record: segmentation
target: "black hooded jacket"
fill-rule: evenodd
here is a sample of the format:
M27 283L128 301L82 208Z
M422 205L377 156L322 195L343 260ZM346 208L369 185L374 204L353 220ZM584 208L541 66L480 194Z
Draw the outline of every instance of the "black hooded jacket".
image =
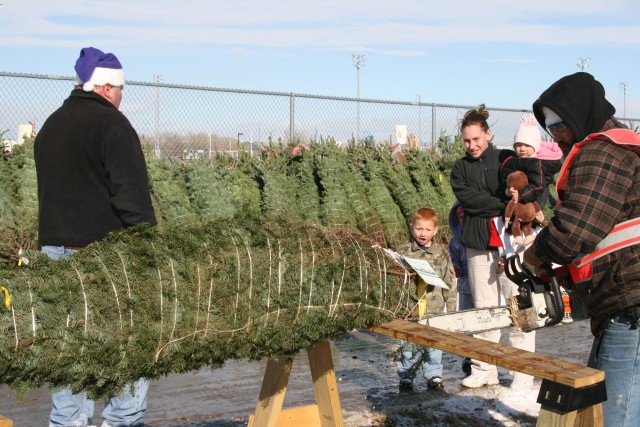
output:
M467 154L456 161L451 172L450 181L452 189L457 198L465 209L464 224L461 237L463 244L468 248L479 250L490 250L489 243L491 235L491 222L493 217L503 215L506 204L504 193L504 186L500 186L500 166L510 157L517 157L513 150L499 150L489 146L479 158L474 158Z
M533 111L539 123L545 124L545 117L542 111L542 107L547 107L558 115L572 130L576 142L583 140L589 134L600 131L607 120L615 114L614 106L606 100L604 87L590 73L578 72L562 78L545 90L533 104Z
M564 265L570 263L576 258L593 252L616 225L630 219L640 218L640 158L622 146L600 138L594 138L576 152L569 169L565 190L560 203L554 209L553 217L537 236L532 246L525 251L524 259ZM580 284L576 289L589 307L592 331L596 337L603 331L611 317L630 307L640 306L640 245L633 245L599 257L591 263L593 275L591 280ZM603 86L587 73L577 73L561 79L544 92L533 105L536 116L543 120L542 106L546 106L552 110L571 127L577 144L590 134L625 127L612 117L616 109L605 99Z

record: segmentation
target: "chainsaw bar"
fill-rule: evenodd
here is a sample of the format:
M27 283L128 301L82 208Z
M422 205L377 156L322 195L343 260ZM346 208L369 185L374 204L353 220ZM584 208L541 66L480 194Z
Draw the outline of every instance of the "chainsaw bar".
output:
M453 332L475 333L488 331L505 328L513 325L508 307L492 307L459 311L450 313L438 314L422 319L418 323Z

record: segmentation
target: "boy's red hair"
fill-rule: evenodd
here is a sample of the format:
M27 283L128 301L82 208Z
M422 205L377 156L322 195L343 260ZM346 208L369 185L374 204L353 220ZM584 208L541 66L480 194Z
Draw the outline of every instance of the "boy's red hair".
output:
M415 222L417 220L431 221L437 228L438 224L438 218L437 214L434 209L430 208L421 208L416 210L413 216L412 222Z

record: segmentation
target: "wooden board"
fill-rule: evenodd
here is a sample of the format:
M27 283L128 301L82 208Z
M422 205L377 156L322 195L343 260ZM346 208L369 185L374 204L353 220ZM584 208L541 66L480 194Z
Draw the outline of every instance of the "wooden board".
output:
M443 330L409 321L395 320L388 323L371 327L370 330L377 333L416 343L425 346L440 349L444 351L479 360L509 369L549 380L575 388L586 387L604 381L604 372L557 358L530 352L499 343L494 343L462 334Z
M277 423L277 427L321 427L320 421L320 417L317 404L311 404L313 405L302 406L294 408L285 409L280 412L279 418ZM248 423L248 427L254 427L254 415L251 415Z
M0 416L0 427L13 427L13 423L12 420L6 418L1 415Z

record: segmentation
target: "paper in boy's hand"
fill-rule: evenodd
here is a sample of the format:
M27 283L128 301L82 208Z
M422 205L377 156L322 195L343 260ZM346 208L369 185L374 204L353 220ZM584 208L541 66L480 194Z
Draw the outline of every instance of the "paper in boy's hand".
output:
M404 256L392 250L385 248L383 248L376 244L372 247L383 250L387 256L407 268L407 266L413 270L428 284L446 289L450 289L441 278L437 274L430 264L426 260L410 258Z
M411 266L416 273L428 284L448 290L449 288L441 278L437 274L433 268L426 260L422 259L409 258L403 256L404 261Z
M396 252L390 249L381 247L379 244L374 244L371 248L377 249L381 249L385 254L386 255L400 265L404 267L406 267L406 263L404 261L403 256Z

